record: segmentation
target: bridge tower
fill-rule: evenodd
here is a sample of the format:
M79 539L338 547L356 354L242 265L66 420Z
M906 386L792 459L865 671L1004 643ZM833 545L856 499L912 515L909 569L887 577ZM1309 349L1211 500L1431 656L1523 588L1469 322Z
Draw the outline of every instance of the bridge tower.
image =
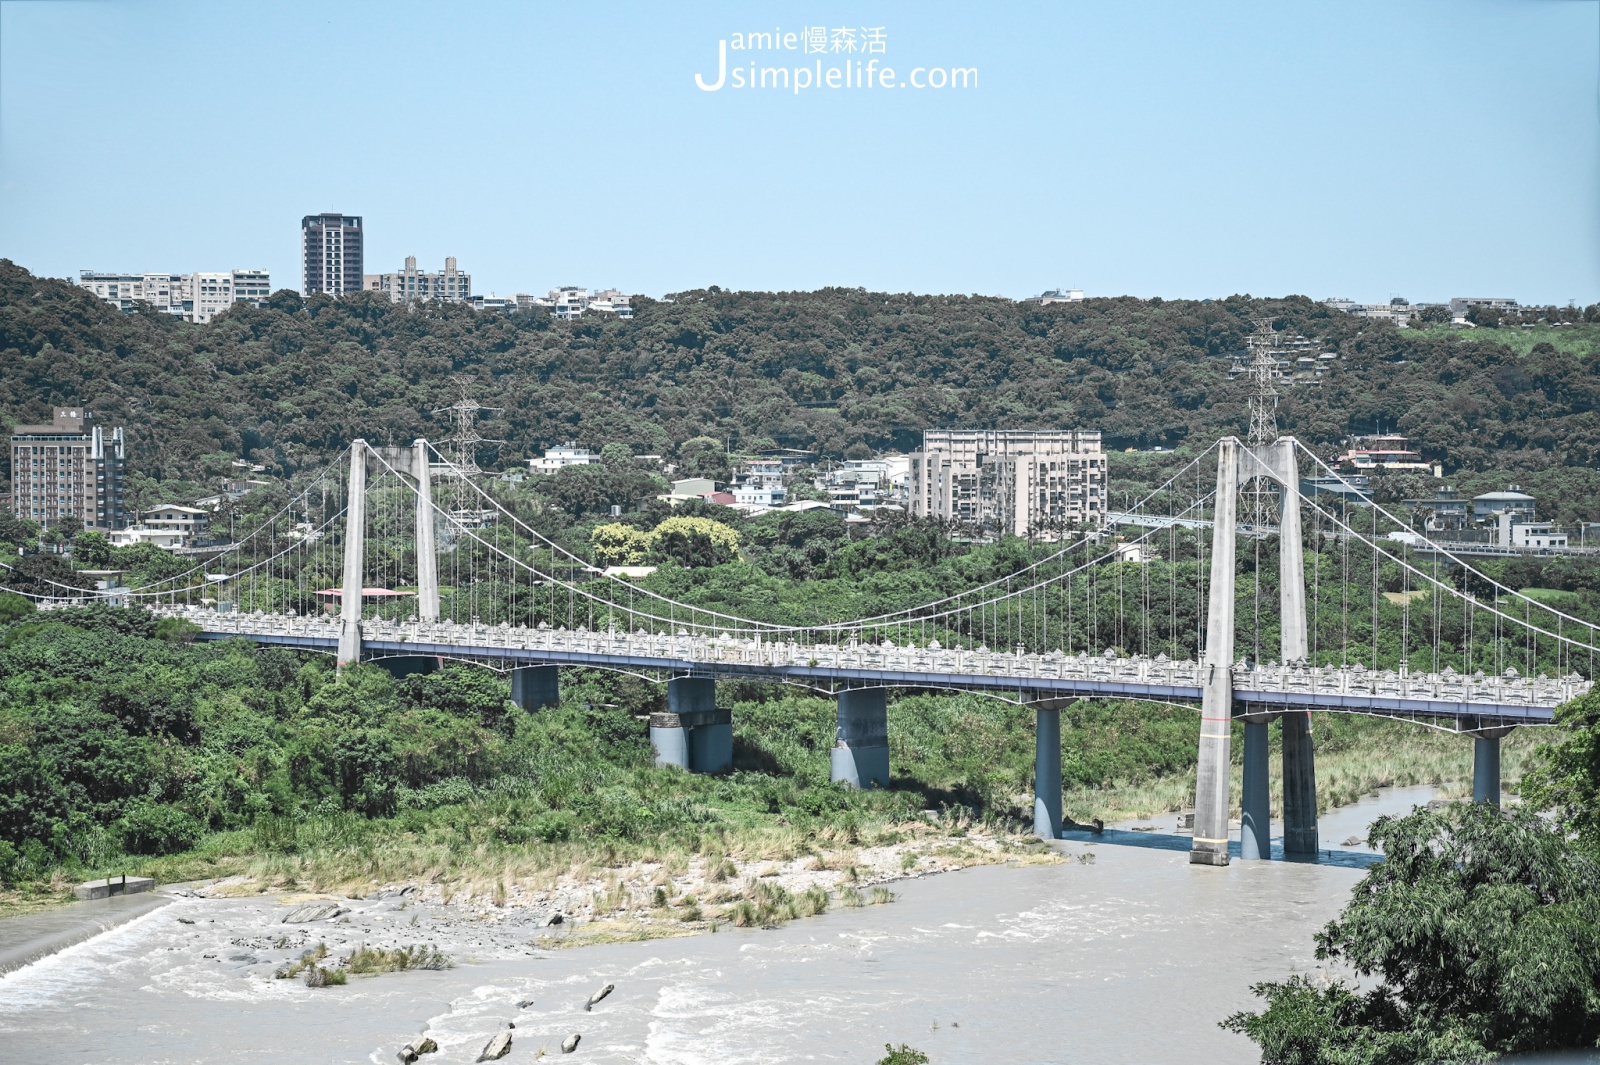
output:
M1231 731L1234 714L1231 668L1234 660L1237 499L1240 486L1258 478L1275 483L1279 497L1280 658L1285 664L1305 661L1309 652L1296 442L1291 436L1247 445L1230 436L1219 443L1211 580L1207 616L1207 642L1202 667L1203 690L1191 863L1221 866L1229 863L1229 831ZM1308 712L1283 712L1285 847L1287 853L1313 853L1318 849L1314 757ZM1244 716L1245 736L1241 855L1250 858L1270 856L1270 799L1267 777L1267 726L1274 714Z
M367 442L357 438L351 445L344 546L343 577L341 596L341 626L336 661L338 670L359 662L361 655L361 620L363 601L366 466L367 462Z

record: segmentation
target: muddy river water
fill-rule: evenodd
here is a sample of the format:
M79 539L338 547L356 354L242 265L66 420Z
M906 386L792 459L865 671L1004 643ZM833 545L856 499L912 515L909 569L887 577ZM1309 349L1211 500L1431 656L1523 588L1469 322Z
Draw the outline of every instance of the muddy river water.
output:
M1430 796L1426 789L1403 789L1329 815L1323 824L1324 862L1236 861L1225 870L1192 866L1169 817L1152 832L1114 832L1060 843L1068 861L1059 865L977 868L896 883L894 904L837 910L774 930L728 930L693 937L548 952L532 949L533 921L464 922L402 899L347 901L349 922L287 927L278 901L177 898L171 905L0 978L0 1062L125 1063L394 1062L397 1047L426 1031L441 1047L423 1062L472 1062L493 1033L515 1023L509 1062L549 1059L613 1063L872 1062L890 1041L923 1049L936 1062L1254 1062L1253 1046L1216 1026L1223 1016L1251 1004L1250 983L1314 968L1311 934L1339 910L1370 857L1344 842L1380 813L1402 811ZM274 969L320 938L337 954L360 942L432 941L457 961L452 969L353 978L345 987L310 989L298 980L273 980ZM606 982L617 989L589 1012L584 1007L591 992ZM582 1035L577 1051L563 1056L560 1043L573 1032Z

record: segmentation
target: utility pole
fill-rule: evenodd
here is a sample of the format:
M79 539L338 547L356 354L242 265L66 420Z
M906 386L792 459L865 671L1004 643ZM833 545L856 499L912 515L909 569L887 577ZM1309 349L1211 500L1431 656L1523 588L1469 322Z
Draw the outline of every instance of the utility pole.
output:
M476 418L481 411L502 411L503 408L483 407L469 396L470 378L464 375L454 375L451 380L458 386L460 397L453 405L432 410L433 415L450 414L455 422L455 433L445 441L453 446L455 464L461 476L469 478L482 473L476 462L476 448L482 442L500 443L504 441L481 438L476 429Z

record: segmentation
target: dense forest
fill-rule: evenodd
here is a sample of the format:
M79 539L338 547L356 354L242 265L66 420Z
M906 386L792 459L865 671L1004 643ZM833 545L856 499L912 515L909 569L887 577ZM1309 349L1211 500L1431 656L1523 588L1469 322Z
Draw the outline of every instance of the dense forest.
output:
M213 487L235 458L249 458L281 476L327 457L356 435L381 444L447 436L450 426L429 412L458 398L449 377L464 374L476 401L501 410L481 426L482 435L504 440L483 457L507 465L564 440L673 456L691 440L745 449L777 445L838 457L915 446L924 427L1099 427L1109 449L1185 446L1244 428L1246 384L1226 373L1258 316L1337 355L1320 388L1287 388L1279 410L1282 426L1330 454L1343 437L1379 427L1403 432L1447 470L1522 475L1600 464L1600 325L1526 329L1408 329L1349 316L1302 297L1200 301L1112 298L1045 306L979 296L927 296L830 289L807 293L728 292L714 287L638 302L634 320L553 321L546 313L483 313L455 304L396 305L366 294L335 300L280 291L261 309L241 305L204 326L154 313L123 314L76 287L0 260L0 427L46 419L53 403L83 404L129 432L135 505L166 497L162 484Z

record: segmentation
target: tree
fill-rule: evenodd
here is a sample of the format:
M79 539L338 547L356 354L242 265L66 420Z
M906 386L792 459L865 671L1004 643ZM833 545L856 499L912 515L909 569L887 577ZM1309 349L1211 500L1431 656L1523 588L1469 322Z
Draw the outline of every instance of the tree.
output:
M898 1047L889 1044L885 1044L886 1055L878 1060L877 1065L927 1065L929 1058L925 1053L903 1044Z
M707 478L715 482L727 482L732 476L731 464L722 443L710 437L698 436L685 441L679 448L680 469L684 476Z
M1600 848L1600 689L1592 691L1557 708L1554 722L1559 729L1558 738L1539 749L1534 766L1525 776L1522 786L1523 801L1529 808L1554 811L1559 824L1591 847Z
M1253 987L1268 1005L1261 1013L1240 1012L1221 1023L1258 1043L1265 1065L1401 1065L1405 1063L1474 1061L1504 1054L1593 1046L1600 1037L1600 868L1591 854L1531 811L1503 812L1488 804L1475 803L1376 821L1369 838L1386 856L1357 886L1343 913L1316 936L1318 958L1345 963L1374 986L1364 991L1336 981L1320 987L1302 975Z
M95 530L87 530L78 534L73 542L72 554L75 562L83 568L92 569L104 569L110 567L112 559L112 546L107 536L102 532Z
M35 609L33 602L24 596L13 592L0 592L0 625L7 625L33 613Z
M641 565L648 560L651 546L650 535L636 527L622 523L609 523L594 527L590 534L591 558L595 565Z
M696 517L671 517L660 523L649 535L650 552L655 558L670 559L687 568L715 566L731 561L738 556L739 538L738 531L711 519Z

